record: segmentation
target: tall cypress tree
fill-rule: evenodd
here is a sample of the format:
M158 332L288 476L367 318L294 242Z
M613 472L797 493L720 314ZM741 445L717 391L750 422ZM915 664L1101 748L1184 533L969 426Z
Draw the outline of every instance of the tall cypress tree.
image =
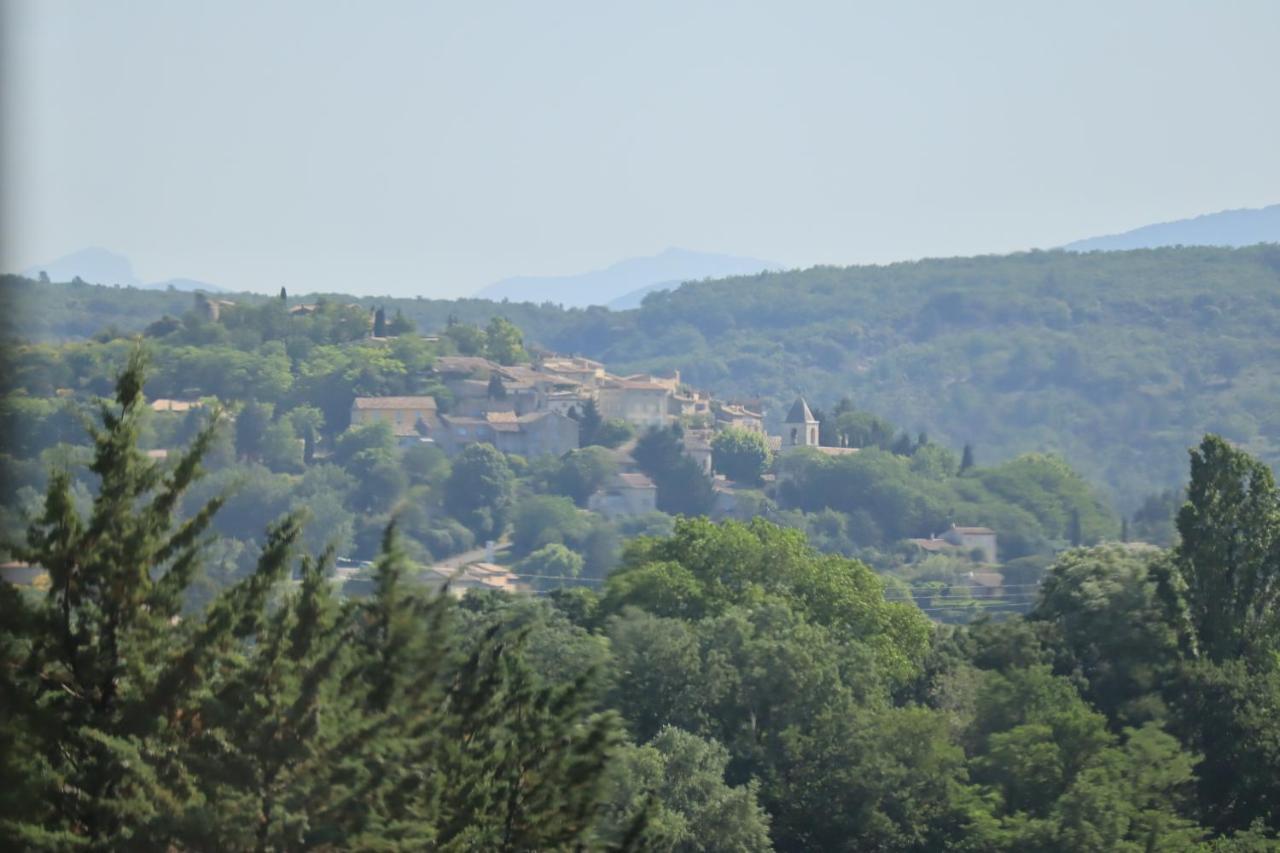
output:
M1070 544L1074 547L1080 547L1083 543L1083 534L1081 516L1078 508L1072 508L1068 525L1068 537Z
M596 402L593 398L588 398L584 403L579 420L579 447L586 447L595 443L603 420Z
M1184 649L1192 656L1217 662L1256 655L1266 658L1280 645L1280 494L1270 468L1215 435L1207 435L1192 453L1187 499L1176 518L1180 540L1171 557L1156 572L1160 593L1181 632Z

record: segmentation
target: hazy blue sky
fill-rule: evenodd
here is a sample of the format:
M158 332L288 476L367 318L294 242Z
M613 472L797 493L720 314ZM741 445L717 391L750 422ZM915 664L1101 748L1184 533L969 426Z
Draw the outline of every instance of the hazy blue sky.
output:
M877 261L1041 247L1181 216L1280 201L1280 2L1009 2L1005 3L481 2L29 2L5 2L3 195L4 267L14 270L94 244L127 254L145 280L187 275L235 288L459 295L507 275L575 272L672 246L755 256L796 265Z

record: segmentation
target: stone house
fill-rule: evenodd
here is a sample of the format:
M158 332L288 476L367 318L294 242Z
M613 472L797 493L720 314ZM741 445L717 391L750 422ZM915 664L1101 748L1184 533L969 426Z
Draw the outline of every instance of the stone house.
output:
M711 442L715 432L711 430L703 430L685 429L683 437L684 454L696 463L706 476L712 476L713 452Z
M544 396L537 388L527 383L502 379L501 374L492 374L498 377L497 382L483 379L451 379L445 383L453 396L451 412L455 414L482 417L489 412L514 412L519 416L544 409Z
M571 356L549 356L536 363L534 369L539 372L564 378L587 388L596 388L607 375L603 364L586 358Z
M667 402L672 393L667 384L653 381L649 378L628 377L624 379L610 378L597 390L597 406L603 419L621 419L638 428L665 427L672 419Z
M997 564L997 535L995 531L986 527L975 527L957 526L953 525L941 538L955 546L966 551L981 551L984 564Z
M386 397L357 397L353 402L351 412L351 425L356 426L380 420L391 424L394 434L399 438L421 436L423 432L436 426L438 417L436 400L430 396L390 396Z
M962 553L966 555L980 552L982 563L993 565L997 564L997 534L992 529L984 527L962 527L954 525L941 536L933 536L908 540L913 544L928 553Z
M716 429L721 430L733 428L743 430L765 436L764 420L762 414L748 409L741 404L729 403L718 403L713 406Z
M713 401L708 393L700 391L682 388L673 393L669 399L669 406L670 414L676 418L699 418L709 425L712 419L712 407Z
M443 414L438 416L439 426L428 434L448 454L455 455L471 444L479 442L491 444L504 453L516 454L529 458L546 454L560 456L578 447L578 422L557 412L542 411L519 415L514 412L487 412L482 416Z
M554 391L547 394L545 400L545 408L549 411L557 412L564 415L570 415L571 411L581 415L587 402L595 397L585 389Z
M451 412L456 415L482 417L488 412L515 412L518 416L543 409L545 392L541 384L531 379L532 371L520 366L506 367L484 358L472 356L445 356L437 359L432 370L452 395Z
M589 497L588 504L589 509L609 518L640 515L655 512L657 491L655 484L644 474L636 472L624 472L616 475L612 483Z

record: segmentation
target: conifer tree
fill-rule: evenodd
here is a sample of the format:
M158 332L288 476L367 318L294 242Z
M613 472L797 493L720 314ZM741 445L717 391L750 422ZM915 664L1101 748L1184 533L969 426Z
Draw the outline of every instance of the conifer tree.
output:
M416 328L414 323L405 315L401 309L397 308L395 314L387 324L387 331L390 336L398 336L408 334L414 332Z
M493 372L490 376L488 382L487 394L490 400L504 400L507 396L507 392L501 377L497 372Z
M597 437L603 422L603 418L600 413L596 401L592 398L588 398L585 402L579 420L579 447L586 447L596 443Z
M1176 518L1180 541L1170 560L1160 565L1155 575L1171 618L1178 624L1188 656L1217 662L1258 654L1266 659L1280 644L1280 495L1269 467L1215 435L1208 435L1191 454L1191 472L1186 501Z
M521 658L524 632L497 625L469 652L448 648L451 625L449 598L411 592L403 583L408 562L391 527L376 568L375 594L355 612L355 658L342 688L353 704L346 734L333 751L332 775L319 787L340 792L313 821L325 837L340 837L355 848L393 843L409 850L430 846L501 850L573 848L591 833L596 821L605 762L616 738L617 724L612 714L590 715L587 684L546 685Z
M0 586L0 696L0 837L17 849L449 849L581 849L596 836L603 772L619 729L613 714L593 714L589 675L569 684L550 685L522 659L522 631L500 624L467 649L450 632L451 597L409 588L409 563L391 526L377 564L375 594L363 603L338 603L327 578L333 555L301 559L299 588L281 593L294 561L303 519L289 515L270 527L255 572L219 594L203 615L181 612L210 519L222 501L214 500L185 521L175 519L179 496L200 473L199 461L221 419L214 418L173 466L158 465L138 450L143 374L142 355L135 351L93 433L99 490L86 519L76 510L67 473L52 476L44 510L17 556L48 569L52 585L42 599L28 600Z
M202 536L222 500L213 500L184 522L176 522L173 511L182 493L200 475L200 458L212 439L216 418L198 434L190 449L171 468L148 459L137 447L144 406L142 391L143 354L136 348L118 382L114 401L100 405L101 426L91 426L98 491L86 519L73 504L70 475L58 471L50 480L43 514L33 522L16 556L49 571L48 594L33 603L13 596L6 603L6 620L16 627L11 665L4 668L4 729L19 728L23 734L4 759L6 778L17 763L32 769L24 810L5 815L5 828L29 847L57 846L74 840L95 847L143 842L150 825L180 810L185 788L177 779L162 779L158 765L149 760L173 719L167 715L181 706L193 685L167 678L179 637L187 633L181 619L184 593L197 567Z

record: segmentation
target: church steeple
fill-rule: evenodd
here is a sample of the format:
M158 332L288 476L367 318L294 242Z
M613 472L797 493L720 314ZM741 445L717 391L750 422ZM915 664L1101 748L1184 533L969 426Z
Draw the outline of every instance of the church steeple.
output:
M819 423L812 413L803 397L799 397L790 410L784 423L784 443L788 446L804 446L815 447L819 446Z

